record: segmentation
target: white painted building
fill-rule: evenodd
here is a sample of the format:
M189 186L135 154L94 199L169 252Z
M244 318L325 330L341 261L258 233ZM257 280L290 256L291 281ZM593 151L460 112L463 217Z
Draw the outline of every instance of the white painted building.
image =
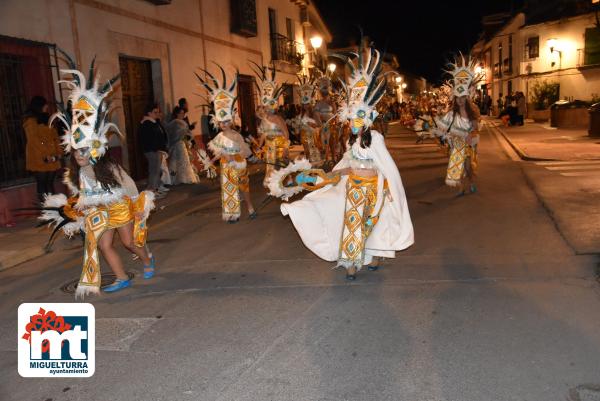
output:
M200 67L216 73L215 61L227 68L232 75L235 69L240 70L239 105L244 129L253 131L256 90L253 83L254 75L248 64L249 59L263 66L274 60L279 82L296 83L296 74L316 63L326 61L327 44L333 39L312 0L10 0L1 0L0 5L0 97L5 104L0 109L0 136L5 140L0 151L0 196L11 197L10 190L32 182L24 168L24 141L20 126L21 116L32 96L42 94L52 102L63 103L65 95L55 83L58 77L56 45L73 56L85 71L94 56L101 76L106 79L120 72L122 79L115 95L117 108L113 118L127 136L123 143L113 140L112 147L135 178L144 177L143 158L139 149L136 132L143 108L154 99L160 103L167 115L180 97L188 98L192 121L198 121L204 108L196 108L205 102L194 94L202 92L193 73ZM315 51L309 39L316 36L322 37L322 45ZM294 95L291 87L287 92L287 101ZM26 192L31 193L31 184Z
M557 82L560 86L559 95L561 99L590 101L595 96L600 96L600 29L596 27L595 13L591 13L538 23L530 22L524 13L518 13L490 38L482 40L474 46L471 52L481 60L486 72L486 86L495 103L500 93L505 96L511 92L522 91L530 101L532 85L537 81Z

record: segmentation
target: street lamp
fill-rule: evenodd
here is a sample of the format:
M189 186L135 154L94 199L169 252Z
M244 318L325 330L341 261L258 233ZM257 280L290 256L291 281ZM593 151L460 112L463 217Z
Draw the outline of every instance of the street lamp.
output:
M403 83L402 83L398 85L399 90L398 92L399 98L399 102L402 103L403 103L403 92L407 85L404 81ZM400 77L396 77L396 82L400 83L399 82L402 80L402 77ZM399 78L401 79L399 80L398 78Z
M318 35L313 35L309 40L313 50L312 51L311 53L313 54L312 58L312 62L313 66L318 63L319 67L319 68L323 68L322 61L320 60L319 59L317 51L321 46L323 41L322 37Z
M330 63L328 66L328 70L332 73L334 73L336 69L336 67L337 67L335 63Z
M316 35L310 38L310 40L311 46L316 50L321 47L323 39L321 36L317 35Z

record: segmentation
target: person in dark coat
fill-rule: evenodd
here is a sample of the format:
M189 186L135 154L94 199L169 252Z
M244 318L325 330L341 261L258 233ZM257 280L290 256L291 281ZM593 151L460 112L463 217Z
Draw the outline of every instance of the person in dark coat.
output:
M167 149L166 136L163 130L160 126L158 120L160 113L159 105L155 103L146 107L144 116L140 124L139 131L140 144L143 152L148 162L148 182L147 186L149 190L156 192L159 197L163 197L164 193L158 191L161 183L161 166L162 154L167 154Z

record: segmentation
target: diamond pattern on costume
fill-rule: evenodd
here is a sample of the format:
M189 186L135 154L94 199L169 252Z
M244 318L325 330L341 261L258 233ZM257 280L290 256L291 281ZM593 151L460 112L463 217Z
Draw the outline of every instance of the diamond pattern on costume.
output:
M240 217L241 213L241 203L239 186L240 182L240 176L244 174L246 169L239 170L223 161L221 164L221 185L222 211L223 219L226 220L236 219Z
M369 178L365 179L353 177L349 177L346 186L346 202L344 220L344 225L340 247L338 263L347 267L352 266L361 269L364 259L364 246L367 238L372 228L367 229L365 226L367 220L370 216L376 202L377 192L377 178Z
M468 146L465 141L459 138L453 139L453 143L451 151L447 170L446 183L452 186L458 185L462 181L465 171L465 161L468 155Z

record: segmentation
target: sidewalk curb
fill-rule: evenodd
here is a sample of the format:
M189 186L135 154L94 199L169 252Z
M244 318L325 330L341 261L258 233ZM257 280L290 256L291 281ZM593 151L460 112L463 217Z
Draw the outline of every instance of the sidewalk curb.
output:
M528 155L517 145L513 142L510 138L498 125L494 124L488 124L489 127L495 129L508 143L517 154L521 160L526 161L530 161L534 162L541 161L561 161L557 159L541 158L533 157Z
M39 245L7 252L0 252L0 272L13 268L38 258L53 251L48 252L43 245ZM156 229L169 224L205 208L209 203L220 201L220 196L215 196L214 198L206 199L196 206L182 210L178 213L167 217L151 225L151 229ZM248 173L252 176L261 172L260 168ZM180 202L184 202L190 198L186 198ZM220 187L214 192L220 192ZM158 207L156 211L160 210Z

